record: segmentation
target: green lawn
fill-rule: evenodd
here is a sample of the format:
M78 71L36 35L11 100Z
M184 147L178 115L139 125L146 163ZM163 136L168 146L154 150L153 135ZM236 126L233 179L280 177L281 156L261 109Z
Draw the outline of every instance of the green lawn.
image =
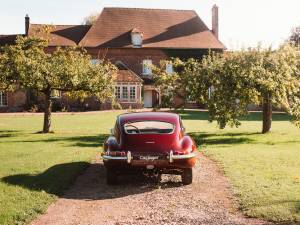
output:
M196 119L203 119L206 115L193 112L185 112L182 115L185 120L185 125L194 137L196 141L200 146L200 150L219 164L229 178L235 195L239 201L241 209L247 216L259 217L275 221L295 221L300 223L300 129L294 126L288 121L288 117L283 114L277 114L273 116L272 132L268 134L263 135L259 133L261 129L261 113L252 113L242 124L241 128L227 128L223 130L216 129L215 125L202 121Z
M78 175L82 171L88 166L92 158L94 158L97 150L99 151L106 134L113 123L116 113L102 113L95 115L53 115L53 134L37 134L36 132L41 130L43 116L0 116L0 224L4 225L27 222L38 214L44 211L50 203L68 187Z
M95 155L96 151L101 149L101 145L109 130L113 126L117 112L100 112L96 114L77 115L54 115L52 123L53 134L36 134L42 127L42 116L0 116L0 224L12 224L26 222L45 210L47 206L69 186L77 175L87 167L90 161ZM300 129L295 127L287 121L287 115L275 115L273 124L272 133L264 135L258 134L261 129L260 114L255 113L243 121L241 128L227 128L219 131L215 123L211 124L207 122L207 112L186 111L181 113L188 132L192 133L200 147L199 150L218 162L229 178L235 195L236 195L245 214L277 221L300 221Z

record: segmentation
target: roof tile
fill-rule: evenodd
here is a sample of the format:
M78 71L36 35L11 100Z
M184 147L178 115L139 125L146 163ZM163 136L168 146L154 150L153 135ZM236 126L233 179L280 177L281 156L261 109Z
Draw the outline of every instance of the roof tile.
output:
M15 44L15 42L17 38L18 35L14 34L15 35L0 35L0 46L8 44L8 45Z
M143 34L143 47L156 48L199 48L224 49L225 47L213 34L193 10L181 10L159 9L147 9L125 8L104 8L97 20L84 37L79 44L86 47L132 47L130 35L133 28L139 29Z
M48 26L51 28L49 46L73 46L77 45L91 27L90 25L57 25L35 24L30 24L29 32L29 36L35 36L39 37L46 38L46 34L43 30L43 27Z
M129 82L140 83L144 81L137 75L132 71L129 69L125 69L121 70L122 69L118 70L117 77L116 81L119 82Z

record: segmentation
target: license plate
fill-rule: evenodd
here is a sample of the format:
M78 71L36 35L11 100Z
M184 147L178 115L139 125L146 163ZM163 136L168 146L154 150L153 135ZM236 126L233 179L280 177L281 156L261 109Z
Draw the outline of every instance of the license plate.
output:
M160 157L156 156L140 156L140 160L144 160L151 161L156 160Z

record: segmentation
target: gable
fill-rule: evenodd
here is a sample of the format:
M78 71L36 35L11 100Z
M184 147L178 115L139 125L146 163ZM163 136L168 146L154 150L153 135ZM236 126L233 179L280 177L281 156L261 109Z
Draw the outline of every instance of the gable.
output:
M119 82L133 82L142 83L143 81L138 75L128 68L125 64L120 61L119 61L115 63L115 65L118 69L117 77L116 81Z

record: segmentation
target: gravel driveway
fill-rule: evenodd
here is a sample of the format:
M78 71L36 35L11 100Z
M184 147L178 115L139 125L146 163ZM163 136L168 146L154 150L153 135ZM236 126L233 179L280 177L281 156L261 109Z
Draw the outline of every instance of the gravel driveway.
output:
M180 177L174 176L164 176L161 184L150 183L144 179L137 179L133 177L129 177L122 181L120 185L116 186L107 186L105 182L105 169L100 159L96 160L86 172L77 179L73 187L62 197L48 208L47 212L36 219L31 225L61 224L65 225L70 224L74 225L85 224L111 224L115 225L136 224L224 224L271 224L260 220L245 218L236 209L229 187L227 180L218 169L215 163L203 156L199 154L199 160L195 169L194 184L187 186L182 186L180 182Z

